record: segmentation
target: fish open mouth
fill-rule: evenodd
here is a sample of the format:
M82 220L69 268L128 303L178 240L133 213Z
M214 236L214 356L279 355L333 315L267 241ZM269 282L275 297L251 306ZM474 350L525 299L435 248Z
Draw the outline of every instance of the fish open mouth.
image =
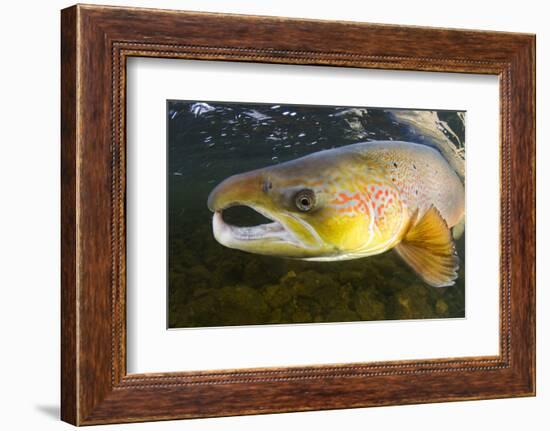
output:
M213 232L216 239L220 243L229 247L233 247L238 243L258 241L274 241L289 242L297 244L298 242L292 233L279 221L272 216L261 209L246 205L247 208L256 213L256 217L251 216L249 210L247 216L242 218L236 222L241 223L252 220L257 221L261 219L268 223L262 223L251 226L240 226L236 224L232 224L224 219L224 212L228 213L228 219L235 222L231 216L231 211L225 211L238 206L233 205L220 210L215 210L213 218ZM242 208L244 205L237 205Z
M250 206L242 204L238 204L236 205L232 205L228 207L224 207L222 214L224 222L231 225L239 227L250 227L258 225L270 223L274 221L272 217L270 218L263 215Z

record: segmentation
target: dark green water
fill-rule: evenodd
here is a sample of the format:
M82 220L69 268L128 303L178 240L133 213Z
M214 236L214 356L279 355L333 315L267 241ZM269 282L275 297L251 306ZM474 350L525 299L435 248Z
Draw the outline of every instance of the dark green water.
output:
M230 175L290 160L317 151L369 140L401 140L433 145L432 141L413 127L399 121L391 110L386 109L257 104L169 101L167 109L168 135L168 319L170 328L242 325L465 317L464 270L464 234L456 244L461 263L455 286L444 288L433 288L423 282L391 251L377 256L341 262L308 262L250 254L224 247L214 240L211 228L211 214L206 206L207 197L214 186ZM451 132L441 131L457 146L464 146L464 121L457 112L445 111L436 113L441 123L447 125ZM223 215L232 224L257 224L257 215L236 210Z

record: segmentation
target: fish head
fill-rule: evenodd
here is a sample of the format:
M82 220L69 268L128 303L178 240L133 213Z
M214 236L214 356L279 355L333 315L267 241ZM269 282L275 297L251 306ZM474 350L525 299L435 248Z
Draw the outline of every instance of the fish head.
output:
M213 213L213 233L218 242L228 247L259 254L308 259L325 258L337 258L361 247L371 239L372 229L371 218L368 211L349 211L341 197L343 189L350 189L349 178L353 177L353 164L345 161L326 160L321 157L307 157L278 165L231 176L215 187L209 195L208 206ZM224 210L233 206L248 206L273 222L249 227L236 227L225 222L222 215Z

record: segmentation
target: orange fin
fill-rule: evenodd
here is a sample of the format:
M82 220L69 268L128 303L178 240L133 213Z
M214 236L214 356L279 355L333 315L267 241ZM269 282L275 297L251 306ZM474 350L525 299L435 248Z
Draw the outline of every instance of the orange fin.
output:
M412 217L407 231L401 242L395 247L396 251L407 264L428 284L435 287L441 287L453 285L457 275L459 264L451 231L437 209L433 206L417 221L417 211Z

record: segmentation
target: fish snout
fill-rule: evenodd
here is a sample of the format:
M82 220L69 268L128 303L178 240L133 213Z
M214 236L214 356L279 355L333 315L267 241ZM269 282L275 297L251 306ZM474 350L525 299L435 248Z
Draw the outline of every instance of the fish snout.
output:
M207 201L208 208L213 212L218 212L235 205L243 205L258 204L262 202L263 198L263 177L260 173L250 172L229 177L216 186L209 195Z

